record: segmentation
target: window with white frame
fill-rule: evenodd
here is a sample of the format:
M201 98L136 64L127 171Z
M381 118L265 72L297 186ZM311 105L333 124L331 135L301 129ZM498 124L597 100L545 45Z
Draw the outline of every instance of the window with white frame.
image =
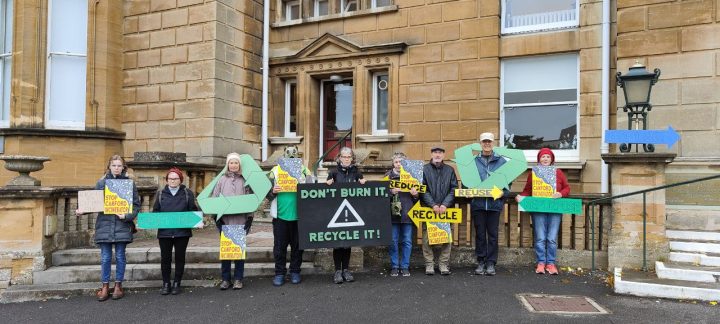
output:
M372 77L372 127L373 135L383 135L388 133L388 117L389 113L388 104L389 98L388 93L389 85L388 72L375 72Z
M502 143L505 147L523 149L528 159L534 161L539 148L548 147L554 149L557 159L576 160L579 156L578 103L579 66L577 53L506 59L502 61L501 81L502 93L501 99L502 111L501 117Z
M87 32L88 8L88 0L50 0L48 8L48 59L46 73L47 86L46 91L46 127L51 128L78 129L84 129L85 123L86 99Z
M328 15L329 13L329 0L314 0L314 17L318 17Z
M563 28L577 27L579 23L579 9L578 0L502 0L501 26L503 34L520 33Z
M9 127L10 111L11 88L12 44L12 34L13 30L12 26L13 10L13 0L0 0L0 17L2 17L2 21L0 24L0 108L0 127Z
M285 82L285 103L284 126L284 137L296 137L297 131L297 84L296 80L289 80Z
M392 0L371 0L371 8L376 8L381 7L388 6L392 5Z
M359 10L358 5L358 0L341 0L340 3L341 13L351 12Z
M286 20L293 20L300 19L301 17L301 7L300 2L299 0L295 0L293 1L287 1L284 3L285 17Z

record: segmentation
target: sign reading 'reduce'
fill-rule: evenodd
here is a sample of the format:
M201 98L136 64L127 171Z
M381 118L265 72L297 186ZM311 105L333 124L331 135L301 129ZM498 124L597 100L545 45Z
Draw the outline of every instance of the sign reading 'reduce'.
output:
M364 185L357 183L338 183L331 185L323 184L298 184L297 188L298 208L298 225L300 249L387 245L391 243L391 222L389 190L386 182L368 182Z

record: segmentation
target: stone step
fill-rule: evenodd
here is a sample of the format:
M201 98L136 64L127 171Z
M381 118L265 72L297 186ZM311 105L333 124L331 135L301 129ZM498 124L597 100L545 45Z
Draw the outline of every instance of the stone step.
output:
M73 296L94 296L99 287L99 283L94 282L90 283L76 283L54 284L32 285L12 285L0 294L0 303L13 303L31 301L39 301L51 299L64 299ZM149 292L158 291L162 284L162 281L124 281L123 286L126 293ZM181 283L185 290L189 290L200 287L214 287L217 281L211 280L185 280Z
M624 271L620 268L615 268L614 273L614 289L615 293L645 297L651 297L666 298L688 300L717 301L720 295L720 284L714 283L690 281L667 279L658 278L649 272L640 272Z
M87 248L85 249L72 249L57 251L52 254L52 262L53 266L87 265L98 265L100 258L100 250L97 248ZM128 263L136 264L149 263L160 263L160 251L159 247L153 247L151 248L126 248L126 258ZM186 253L186 263L214 263L218 262L219 256L219 247L188 247ZM274 262L272 247L248 247L246 263L263 262ZM303 255L303 261L312 262L314 259L314 250L307 250ZM288 258L290 253L288 249Z
M685 206L674 205L670 206L666 206L666 228L676 230L695 230L716 231L720 231L720 211L717 206Z
M691 281L715 283L720 283L720 267L712 267L678 263L666 263L657 261L655 270L658 278Z
M100 265L53 266L43 271L33 272L33 285L71 283L86 282L100 282ZM211 263L190 263L186 264L183 279L192 280L220 279L220 262L216 260ZM132 281L161 280L160 264L154 263L143 263L139 264L126 264L125 280ZM274 263L246 263L245 266L244 276L248 277L257 276L270 276L274 275ZM302 274L312 274L317 273L321 270L317 268L310 262L304 262L301 266ZM114 280L115 267L113 264L111 281Z
M683 252L706 253L713 253L717 254L720 253L720 243L697 242L687 241L670 241L669 244L670 251L675 252Z
M682 262L712 267L720 267L720 256L707 255L703 253L677 252L670 252L669 260L673 262Z
M714 231L697 231L675 230L666 230L666 235L669 240L674 241L678 240L681 241L694 241L712 243L720 243L720 232Z

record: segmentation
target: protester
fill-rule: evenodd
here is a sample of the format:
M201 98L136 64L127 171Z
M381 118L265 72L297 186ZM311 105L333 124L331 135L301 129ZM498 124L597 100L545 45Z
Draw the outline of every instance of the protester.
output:
M424 206L432 208L434 212L438 214L446 212L447 208L454 205L454 191L458 186L456 175L452 167L444 164L445 152L444 148L437 146L431 148L431 161L423 167L423 182L427 187L427 192L421 195L421 201ZM450 275L450 270L449 265L451 249L451 243L435 244L432 248L429 244L427 228L426 223L423 223L423 252L425 263L425 271L426 275L432 275L435 273L434 266L435 255L439 253L438 258L438 264L441 275Z
M473 198L471 202L471 213L476 231L476 256L478 265L474 272L477 275L487 275L492 276L496 274L496 266L498 255L498 232L500 215L504 206L504 197L510 192L505 188L503 188L503 196L497 199L489 197L483 197ZM485 180L494 172L507 162L505 158L497 154L493 151L495 139L493 133L482 133L480 136L482 151L475 159L475 161L481 180Z
M176 295L182 292L181 285L182 277L184 272L185 264L186 251L190 237L192 237L192 230L189 228L175 228L171 229L158 229L157 236L159 243L161 255L161 270L163 282L161 290L161 295L167 295L171 293ZM198 210L193 192L182 183L184 178L181 170L175 167L168 169L165 177L166 185L156 193L152 210L154 212L173 212L196 211ZM175 250L175 270L174 279L171 288L170 279L173 247Z
M133 222L139 211L141 204L137 189L133 181L132 188L132 209L130 213L124 214L112 214L98 213L95 223L95 243L101 248L101 275L102 287L96 294L99 301L107 300L111 293L113 301L124 297L123 285L126 263L125 249L127 244L133 242L133 234L136 230ZM118 155L112 155L108 161L105 175L96 183L95 190L104 190L106 180L119 179L130 179L127 174L127 166L124 159ZM115 284L112 293L108 290L111 276L111 265L113 254L113 245L115 249L116 270L115 275Z
M226 170L218 180L212 192L211 197L218 197L221 195L225 197L249 194L253 194L251 190L242 174L242 169L240 155L234 152L227 155L226 162ZM234 290L242 289L243 285L244 268L245 260L233 260L235 265L235 270L232 278L234 283L230 284L231 276L231 260L221 260L221 270L222 280L220 286L220 290L227 290L232 286ZM243 213L239 214L223 214L219 220L215 220L218 231L222 232L222 225L244 225L246 234L249 234L253 216L252 213Z
M287 270L286 266L287 258L287 247L290 246L291 250L289 271L291 283L298 284L302 281L300 276L303 251L299 249L299 242L297 208L297 197L296 192L280 192L281 187L276 181L279 177L280 165L276 165L268 175L273 183L272 194L268 195L271 200L271 210L274 240L273 253L275 264L275 276L273 280L273 286L282 286L285 282ZM312 177L310 171L302 164L302 177L298 179L298 183L302 183L311 182ZM292 146L285 148L284 158L297 158L297 147Z
M409 211L417 200L418 194L416 188L412 188L410 192L402 192L397 188L391 189L393 207L391 211L392 229L392 243L389 247L389 253L391 261L391 267L390 276L394 277L399 275L406 276L410 276L409 268L410 256L412 249L412 234L413 224L408 215ZM400 180L400 174L401 162L406 159L406 155L402 153L395 153L392 158L393 166L385 175L389 180ZM399 258L399 243L402 247L402 259Z
M364 185L366 181L360 171L355 164L355 155L351 148L347 147L343 147L336 157L337 167L329 172L326 183L331 186L334 183L345 183L358 182ZM349 266L351 254L351 247L346 247L333 248L333 257L335 268L334 283L339 284L344 282L350 282L354 281L354 277L349 270Z
M562 215L558 213L549 213L531 212L535 238L534 243L535 251L537 259L537 263L535 272L539 274L544 274L546 270L550 275L557 275L559 272L556 265L557 237L560 226ZM565 175L559 168L556 168L556 178L555 191L552 195L552 198L556 198L567 197L571 191ZM539 166L549 166L554 165L555 157L551 149L547 148L543 148L538 151L537 160ZM529 173L527 181L522 193L515 197L518 204L526 196L532 196L532 173Z

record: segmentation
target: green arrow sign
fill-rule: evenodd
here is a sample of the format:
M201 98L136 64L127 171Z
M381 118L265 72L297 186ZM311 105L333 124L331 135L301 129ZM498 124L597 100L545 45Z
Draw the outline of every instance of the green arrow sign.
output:
M522 199L519 205L524 211L531 212L553 213L568 214L582 214L582 199L560 198L546 198L527 196Z
M203 228L203 213L199 211L187 211L185 212L165 212L143 213L139 213L137 226L141 229L153 229L176 228Z
M228 196L210 197L215 186L218 181L226 172L227 166L223 169L203 191L198 196L198 203L203 212L207 214L216 214L219 220L223 214L233 214L248 213L256 211L272 187L272 185L265 172L259 166L251 156L247 154L243 154L240 161L241 163L242 175L248 185L251 189L253 193L244 195L234 196Z
M506 163L492 173L483 181L480 176L475 160L475 156L472 151L482 151L482 146L478 143L474 143L466 145L455 150L455 159L452 160L456 162L463 185L468 188L479 189L507 188L510 183L527 169L527 162L522 150L512 149L501 147L495 147L493 151L506 159Z

